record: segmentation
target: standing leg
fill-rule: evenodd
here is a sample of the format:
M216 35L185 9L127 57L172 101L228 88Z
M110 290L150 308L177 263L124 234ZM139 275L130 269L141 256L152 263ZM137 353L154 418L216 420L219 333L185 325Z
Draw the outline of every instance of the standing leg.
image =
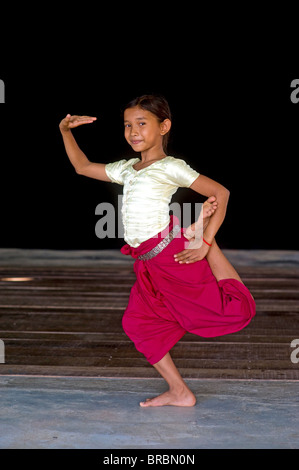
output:
M158 407L167 405L189 407L194 406L196 402L196 398L184 381L172 360L170 353L167 353L161 360L154 365L155 368L166 381L169 386L169 390L162 394L154 398L148 399L144 402L139 403L141 407Z
M156 407L168 405L190 407L196 405L196 398L184 381L174 363L169 353L167 353L161 360L154 365L155 368L164 379L165 379L169 386L169 390L159 396L152 398L140 403L140 407ZM217 281L224 279L236 279L242 283L242 281L238 274L231 264L220 250L215 240L214 240L206 258ZM204 206L203 221L205 229L209 221L209 217L213 214L216 209L214 205L215 198L213 197L206 202L206 206ZM194 230L194 226L190 228Z

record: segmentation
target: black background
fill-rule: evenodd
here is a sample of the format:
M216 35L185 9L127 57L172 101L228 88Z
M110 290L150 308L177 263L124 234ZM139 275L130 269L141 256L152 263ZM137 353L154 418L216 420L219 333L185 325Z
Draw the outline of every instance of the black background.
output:
M174 117L168 154L185 159L193 168L226 186L231 194L226 219L217 236L221 247L248 249L298 249L296 221L298 212L297 197L298 123L299 105L291 102L291 83L299 74L293 55L280 54L265 41L263 45L244 42L240 46L238 36L224 43L220 37L212 45L208 36L203 44L197 35L185 37L169 35L164 39L156 35L146 45L143 38L148 36L142 28L115 36L115 30L100 37L96 33L82 44L77 34L69 31L57 46L48 42L39 47L34 38L24 45L20 44L2 62L0 77L5 82L6 102L0 106L1 143L1 220L0 247L59 249L104 249L122 247L123 239L97 239L94 226L100 217L95 215L95 207L101 202L110 202L115 205L123 187L78 176L73 169L65 153L58 126L60 121L67 113L97 115L96 123L76 129L74 134L80 146L91 161L108 162L135 156L123 138L122 108L129 100L141 94L154 92L164 94L169 102ZM181 202L194 202L204 200L189 189L180 189L172 200Z

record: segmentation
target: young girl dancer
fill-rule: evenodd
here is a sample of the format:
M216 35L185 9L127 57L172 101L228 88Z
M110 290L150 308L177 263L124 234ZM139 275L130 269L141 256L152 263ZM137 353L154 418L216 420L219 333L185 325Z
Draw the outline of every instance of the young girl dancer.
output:
M162 96L144 95L129 103L124 112L125 138L135 152L140 152L141 157L104 164L90 162L78 146L70 129L96 121L96 117L68 115L59 123L67 154L77 173L92 178L124 185L122 215L126 245L121 249L122 253L129 254L136 259L134 266L136 281L132 288L128 305L123 316L123 327L126 333L169 385L169 391L140 403L141 407L152 407L168 405L181 406L195 406L196 398L184 381L171 358L169 351L187 331L205 337L214 337L239 331L249 323L255 314L255 302L236 271L220 250L215 240L215 236L225 217L230 192L220 184L190 168L184 161L167 155L166 147L171 125L171 115L167 101ZM203 206L203 238L200 234L200 220L186 229L179 227L177 218L169 215L169 202L178 187L188 187L200 194L209 197Z

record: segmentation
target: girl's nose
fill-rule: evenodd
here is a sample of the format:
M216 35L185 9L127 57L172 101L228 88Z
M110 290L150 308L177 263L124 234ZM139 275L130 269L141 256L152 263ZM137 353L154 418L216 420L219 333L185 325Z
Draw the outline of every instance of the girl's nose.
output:
M138 135L138 127L136 126L132 126L131 131L131 135Z

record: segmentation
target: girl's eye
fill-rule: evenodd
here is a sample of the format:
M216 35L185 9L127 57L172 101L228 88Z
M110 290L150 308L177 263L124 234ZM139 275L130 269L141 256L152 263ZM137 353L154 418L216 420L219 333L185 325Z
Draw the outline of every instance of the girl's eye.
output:
M131 127L130 124L125 124L124 127L127 128Z
M142 126L146 124L145 122L141 122L139 123L141 127Z

